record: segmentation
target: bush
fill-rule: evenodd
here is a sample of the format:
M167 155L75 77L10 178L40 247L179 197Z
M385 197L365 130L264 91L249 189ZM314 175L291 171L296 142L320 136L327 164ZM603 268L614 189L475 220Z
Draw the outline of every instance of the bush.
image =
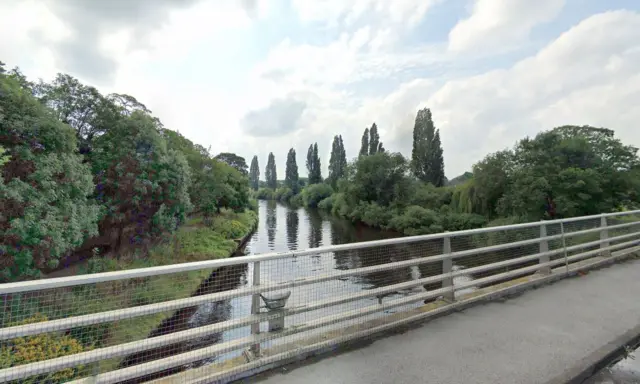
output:
M68 355L80 353L91 348L86 348L77 340L67 335L50 333L33 336L14 338L7 342L3 342L0 346L0 369L12 367L56 358ZM32 377L27 380L20 381L22 383L33 383L64 382L74 379L84 367L80 367L68 368L52 373ZM48 317L38 314L23 321L12 325L21 325L47 321Z
M318 208L328 212L331 212L332 210L334 198L335 195L331 195L318 203Z
M438 215L434 211L417 206L410 206L401 214L393 217L389 222L388 227L409 235L425 234L432 233L442 232L443 228L440 222Z
M259 206L257 200L252 198L253 199L249 199L248 205L248 209L256 213L258 212Z
M487 219L483 216L477 214L455 213L444 213L441 217L441 224L445 230L450 231L468 230L469 229L479 228L483 226L487 223Z
M289 204L295 207L300 207L304 205L303 197L301 193L294 196L289 200Z
M267 188L260 188L256 193L256 199L261 200L273 200L275 197L275 191L271 189Z
M392 217L391 210L387 207L383 207L374 202L368 203L364 202L360 202L356 207L351 214L353 220L360 221L370 226L383 228L387 226Z
M227 221L225 220L216 225L212 229L223 236L226 239L237 239L243 236L249 232L249 228L237 220L233 220Z
M344 193L338 193L332 196L332 202L331 213L339 217L350 218L350 215L352 211L352 207L348 204L346 196Z
M279 187L275 192L274 196L275 200L282 201L280 202L288 203L290 200L294 195L294 193L290 188L286 187Z
M332 195L333 191L330 185L322 183L320 184L314 184L307 187L302 191L302 198L305 206L314 208L318 206L319 202L328 197Z

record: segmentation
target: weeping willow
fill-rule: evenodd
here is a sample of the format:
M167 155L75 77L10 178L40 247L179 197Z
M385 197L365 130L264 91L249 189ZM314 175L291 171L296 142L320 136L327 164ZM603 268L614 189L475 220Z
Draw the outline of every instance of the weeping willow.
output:
M464 213L474 213L483 214L483 205L481 199L477 196L474 181L475 180L471 179L457 186L453 192L451 204L457 212Z

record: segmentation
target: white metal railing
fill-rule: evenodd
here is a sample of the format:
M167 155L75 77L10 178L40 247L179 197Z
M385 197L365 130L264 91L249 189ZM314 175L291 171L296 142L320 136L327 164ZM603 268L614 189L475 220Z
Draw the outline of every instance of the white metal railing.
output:
M138 269L5 284L0 285L0 301L4 306L0 326L0 383L10 381L113 383L134 379L148 379L159 373L170 373L208 363L219 377L296 353L304 347L363 333L394 321L437 298L450 303L465 297L460 294L535 273L550 274L556 267L568 272L571 265L592 258L615 257L636 251L640 243L640 210L591 216L340 245L304 250ZM201 285L197 296L191 296L194 286L186 283L207 274L192 275L200 271L213 272Z

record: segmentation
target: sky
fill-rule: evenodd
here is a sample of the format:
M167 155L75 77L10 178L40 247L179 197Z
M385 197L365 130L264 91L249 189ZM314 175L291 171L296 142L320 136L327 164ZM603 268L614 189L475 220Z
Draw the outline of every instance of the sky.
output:
M564 124L600 126L613 129L623 142L640 147L640 1L636 0L172 0L0 0L0 61L19 68L31 79L51 80L58 72L70 74L108 94L114 92L132 94L167 126L216 153L233 151L249 160L257 154L263 177L269 151L275 154L279 177L283 178L287 151L295 148L301 176L306 174L304 163L308 146L317 141L325 176L333 137L341 133L349 159L357 156L363 129L376 122L385 149L410 156L413 124L417 110L428 107L441 134L447 177L452 178L471 169L472 165L487 154L513 146L520 139Z

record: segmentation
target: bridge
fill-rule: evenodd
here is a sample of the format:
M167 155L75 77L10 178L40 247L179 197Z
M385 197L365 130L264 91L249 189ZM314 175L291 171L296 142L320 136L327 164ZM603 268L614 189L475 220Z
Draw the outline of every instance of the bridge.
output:
M0 382L140 383L214 383L238 380L269 383L418 383L578 383L640 342L640 278L640 210L599 215L341 245L313 249L12 283L0 285L0 297L4 305L0 321ZM185 290L187 280L201 277L204 281L196 291Z

